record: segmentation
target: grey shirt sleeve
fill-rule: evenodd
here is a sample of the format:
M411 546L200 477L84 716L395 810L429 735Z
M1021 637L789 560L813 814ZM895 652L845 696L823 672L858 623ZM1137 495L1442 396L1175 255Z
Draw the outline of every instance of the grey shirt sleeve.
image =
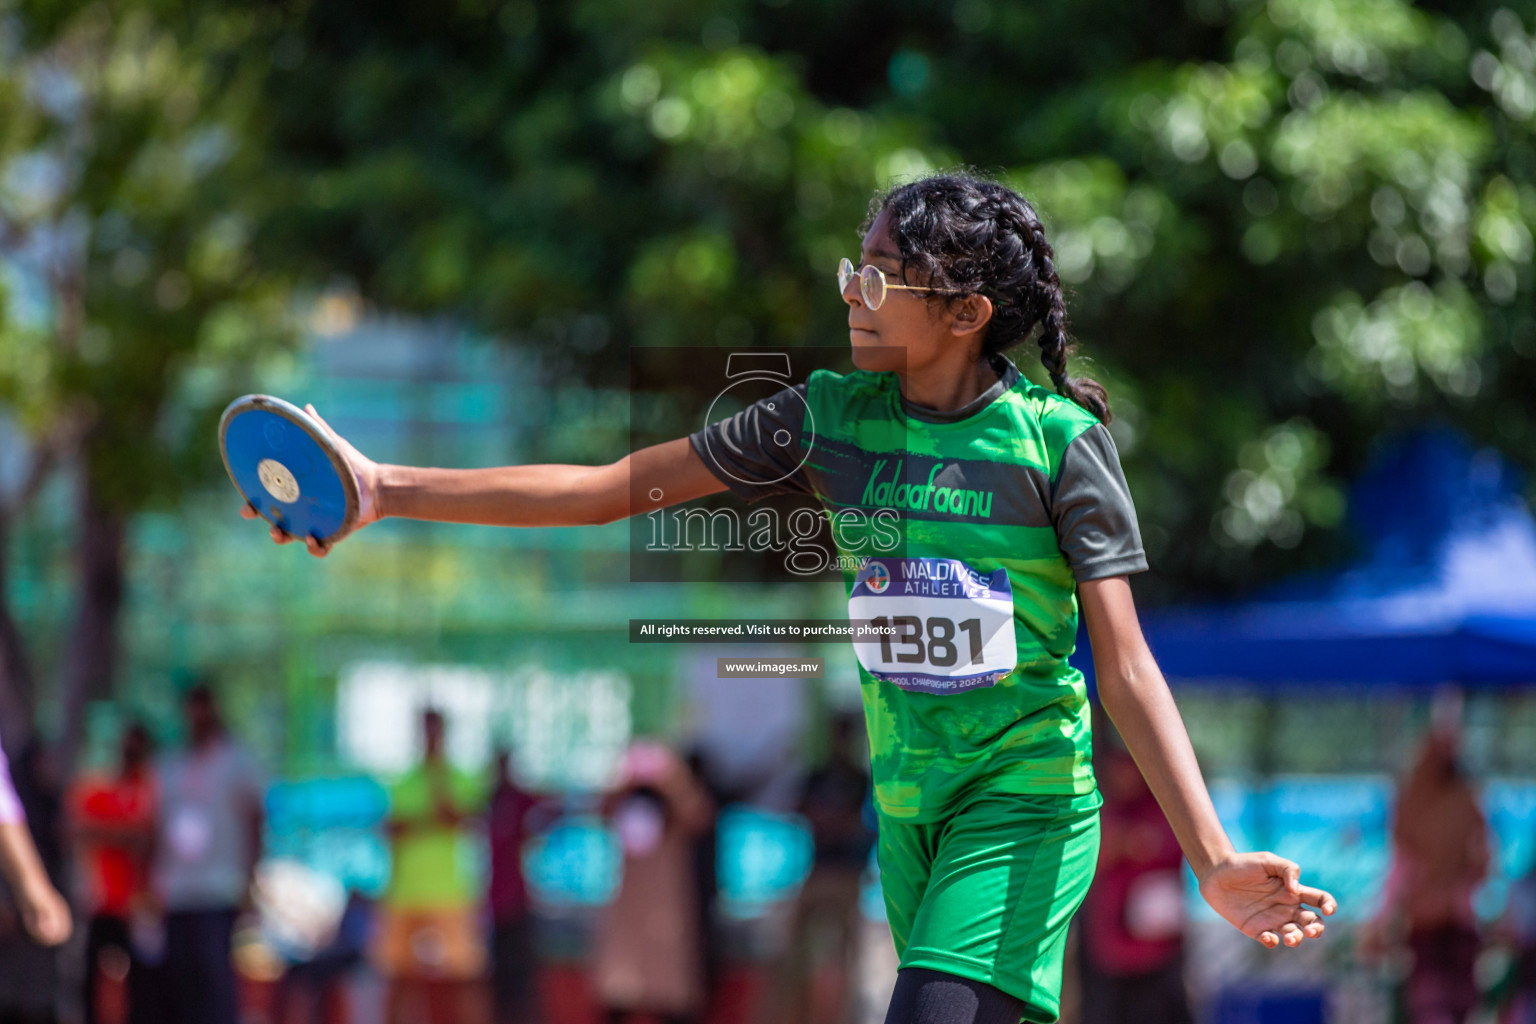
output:
M802 444L808 384L801 383L759 401L731 416L711 424L690 435L691 445L713 474L732 491L750 503L778 494L814 494L803 466L805 451Z
M1102 424L1094 425L1068 444L1052 489L1052 517L1060 547L1079 582L1148 570L1148 565L1142 545L1135 510L1111 435Z

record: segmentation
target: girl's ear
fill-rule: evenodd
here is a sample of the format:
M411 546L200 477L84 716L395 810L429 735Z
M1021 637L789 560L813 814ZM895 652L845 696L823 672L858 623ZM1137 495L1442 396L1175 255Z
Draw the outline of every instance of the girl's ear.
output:
M993 316L994 308L990 298L980 294L972 294L954 303L949 310L951 319L951 332L957 336L966 336L985 329Z

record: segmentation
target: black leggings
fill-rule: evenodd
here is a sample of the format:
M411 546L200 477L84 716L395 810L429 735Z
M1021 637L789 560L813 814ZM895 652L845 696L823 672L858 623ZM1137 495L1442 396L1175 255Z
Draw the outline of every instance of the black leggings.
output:
M930 969L910 967L900 969L884 1024L1019 1024L1025 1009L1025 1003L993 986Z

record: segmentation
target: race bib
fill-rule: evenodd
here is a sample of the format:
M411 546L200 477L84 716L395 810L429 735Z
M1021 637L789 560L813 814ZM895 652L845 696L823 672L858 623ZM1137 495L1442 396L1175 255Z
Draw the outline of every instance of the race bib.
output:
M849 601L849 619L870 621L883 635L854 643L855 652L862 666L877 678L914 692L950 694L993 685L1013 670L1017 663L1011 583L1003 568L985 575L952 558L872 558L859 570Z

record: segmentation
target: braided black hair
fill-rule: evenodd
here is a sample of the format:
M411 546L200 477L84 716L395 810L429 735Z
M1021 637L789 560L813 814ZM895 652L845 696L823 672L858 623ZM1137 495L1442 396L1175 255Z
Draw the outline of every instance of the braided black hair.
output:
M968 174L947 173L898 186L872 202L865 232L881 212L889 212L893 237L901 256L904 281L908 265L917 268L919 281L932 287L986 295L995 308L983 342L982 356L991 356L1025 340L1038 323L1041 359L1057 392L1088 410L1106 424L1112 420L1105 388L1092 379L1067 375L1067 359L1076 346L1068 340L1064 295L1039 215L1025 198L1002 184ZM935 300L954 302L964 297L934 296Z

